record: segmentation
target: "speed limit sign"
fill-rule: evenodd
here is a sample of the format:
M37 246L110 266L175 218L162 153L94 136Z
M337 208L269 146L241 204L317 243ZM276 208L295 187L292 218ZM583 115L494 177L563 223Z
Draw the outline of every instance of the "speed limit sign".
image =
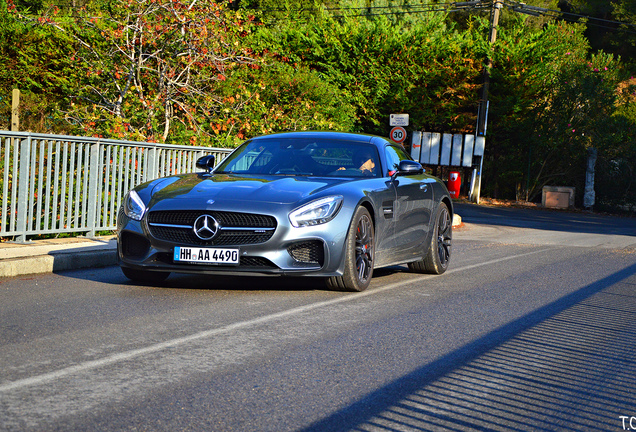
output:
M390 138L394 141L398 143L401 143L405 141L407 135L406 131L403 127L399 126L398 126L391 128L390 134Z

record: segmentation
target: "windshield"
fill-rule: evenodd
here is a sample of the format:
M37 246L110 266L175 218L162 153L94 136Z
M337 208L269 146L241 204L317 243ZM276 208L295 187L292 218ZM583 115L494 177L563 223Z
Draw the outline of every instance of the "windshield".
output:
M220 164L215 173L258 174L304 176L354 177L377 177L381 173L378 153L375 146L368 144L348 141L320 139L306 139L279 138L275 139L260 139L246 142Z

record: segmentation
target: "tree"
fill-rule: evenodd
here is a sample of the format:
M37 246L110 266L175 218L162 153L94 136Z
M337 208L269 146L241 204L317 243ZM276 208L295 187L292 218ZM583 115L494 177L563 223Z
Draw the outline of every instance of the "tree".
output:
M19 89L21 93L21 128L40 132L49 131L66 132L65 124L56 122L53 116L71 91L73 70L71 63L66 60L73 53L72 40L67 33L57 31L44 19L31 18L20 15L15 5L10 0L6 5L7 13L0 14L0 37L3 42L0 46L0 81L1 96L0 111L0 127L9 129L11 103L10 96L13 89Z
M562 11L579 15L588 16L586 35L592 47L596 52L601 50L621 56L627 63L633 63L636 56L636 5L633 0L559 0L559 7ZM622 25L617 22L627 23Z
M614 212L620 209L629 209L633 214L636 210L636 79L632 77L621 82L618 87L616 108L612 116L606 119L603 125L603 133L596 143L599 151L596 172L596 181L597 209Z
M217 96L218 87L235 67L256 62L238 41L247 31L250 19L237 12L229 11L216 3L206 0L192 2L168 1L119 0L109 3L108 11L84 9L77 19L77 25L72 27L78 52L71 59L82 67L85 75L81 80L81 88L66 112L67 120L82 126L84 131L153 141L172 142L196 141L198 137L207 135L201 124L216 114L220 106Z
M488 148L485 172L487 177L486 192L496 196L513 197L519 185L524 191L523 195L534 201L539 195L544 185L575 185L581 192L587 148L604 138L604 123L615 111L616 90L620 77L619 65L611 55L603 54L588 56L588 48L583 34L585 26L561 23L547 26L545 30L529 33L520 25L510 30L502 29L495 50L495 68L493 72L491 126L488 132Z
M337 87L344 97L355 109L356 121L355 130L386 135L388 131L388 117L391 112L410 112L412 127L419 129L447 131L466 131L474 124L476 112L476 97L481 65L476 59L482 57L487 46L476 29L463 33L446 28L444 14L427 14L425 20L410 22L398 31L385 16L369 17L333 18L326 14L309 21L302 28L295 22L279 22L277 26L259 30L256 45L262 49L267 47L276 53L278 58L292 64L302 64L319 74L325 81Z
M309 130L352 130L354 126L354 111L337 87L326 82L315 72L301 66L294 67L286 63L273 61L266 66L238 71L230 76L223 92L222 108L211 128L215 134L238 142L250 136L286 131Z

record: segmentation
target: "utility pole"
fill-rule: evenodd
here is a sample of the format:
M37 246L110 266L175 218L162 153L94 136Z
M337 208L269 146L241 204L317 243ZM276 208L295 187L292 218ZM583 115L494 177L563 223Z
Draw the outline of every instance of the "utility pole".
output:
M489 103L488 99L490 79L490 71L492 67L492 57L489 52L483 71L483 81L482 93L479 106L476 136L478 140L485 140L487 125ZM501 9L503 5L503 0L492 0L491 23L489 38L489 42L491 50L493 45L496 40L498 23ZM479 166L473 169L473 176L471 184L471 191L470 195L471 201L479 203L481 184L481 175L483 167L483 156L480 156L478 163Z
M11 121L11 131L15 132L19 131L19 105L20 93L19 89L13 89L12 96L12 107L11 114L12 112Z

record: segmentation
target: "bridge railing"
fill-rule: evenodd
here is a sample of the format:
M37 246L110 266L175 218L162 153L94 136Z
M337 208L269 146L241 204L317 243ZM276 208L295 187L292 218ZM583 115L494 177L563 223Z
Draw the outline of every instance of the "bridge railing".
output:
M197 158L214 153L217 163L230 153L230 149L198 147L112 140L108 139L0 131L0 237L10 237L19 242L25 242L28 236L45 234L82 233L90 237L99 231L107 231L116 229L117 211L125 194L136 185L159 177L195 171Z

